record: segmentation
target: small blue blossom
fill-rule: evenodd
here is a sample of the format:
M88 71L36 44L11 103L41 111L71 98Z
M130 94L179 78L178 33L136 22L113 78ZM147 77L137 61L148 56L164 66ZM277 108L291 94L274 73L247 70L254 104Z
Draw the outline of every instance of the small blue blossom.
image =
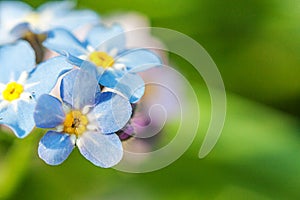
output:
M19 1L1 1L0 4L0 44L10 43L21 37L24 32L25 31L29 30L35 33L39 33L44 32L56 27L62 27L67 29L73 31L78 28L87 25L95 24L99 23L99 17L96 13L89 10L72 10L75 6L75 1L58 1L48 2L42 5L35 10L28 5L23 2Z
M66 63L64 57L58 57L51 59L36 66L35 61L35 55L33 50L27 42L23 41L16 42L17 43L0 47L0 124L4 124L13 130L17 137L23 138L29 134L35 126L33 116L34 111L36 104L36 98L40 97L42 94L49 93L56 83L59 76L67 70L74 68L71 64Z
M131 106L128 100L117 94L110 92L100 92L100 88L95 76L81 69L75 69L63 77L60 90L62 101L53 96L47 95L43 95L39 98L34 116L36 126L42 128L52 128L53 130L48 131L41 140L39 144L38 151L39 156L48 164L53 165L61 164L70 154L76 145L81 154L87 159L97 166L105 168L111 167L115 165L122 159L123 153L122 144L120 138L114 133L124 127L129 120L132 112Z
M86 63L93 63L93 69L87 69L97 74L99 84L106 87L114 89L120 92L128 98L131 103L136 103L143 96L145 87L142 78L137 73L162 64L161 60L157 55L150 51L145 49L125 49L125 35L122 28L118 25L114 25L109 27L99 25L92 28L89 32L84 42L80 41L68 31L60 28L50 31L48 37L43 43L46 47L63 55L68 56L69 60L76 65L86 69L91 65Z

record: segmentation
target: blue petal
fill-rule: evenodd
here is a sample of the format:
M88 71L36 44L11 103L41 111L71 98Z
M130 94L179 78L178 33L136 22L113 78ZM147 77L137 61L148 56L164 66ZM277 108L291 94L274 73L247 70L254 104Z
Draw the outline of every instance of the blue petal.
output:
M13 26L17 25L20 21L22 19L28 14L31 12L32 8L26 4L19 1L0 1L0 45L7 44L15 41L18 39L14 34L13 36L10 32Z
M12 35L17 38L19 38L23 37L26 32L31 31L30 24L27 22L22 22L24 23L20 23L17 25L10 31L11 35Z
M162 65L162 62L160 58L154 53L148 50L144 49L134 49L132 50L127 50L123 52L115 58L116 63L121 63L126 65L127 70L131 72L132 73L144 71L153 67L157 66Z
M62 55L66 55L70 54L73 56L77 57L81 55L86 55L87 53L86 49L83 46L79 40L70 32L65 29L61 28L57 28L48 32L48 36L46 40L43 43L44 46Z
M76 66L80 66L84 63L88 61L86 61L81 59L76 56L69 54L66 55L66 56L69 63L70 63Z
M17 40L18 38L14 35L9 32L9 31L2 28L1 27L1 21L0 24L0 36L1 34L0 41L0 45L3 45L11 43Z
M0 70L0 82L3 83L7 83L13 80L13 81L17 81L23 71L30 72L35 66L35 54L29 43L28 43L24 41L20 41L16 43L11 45L7 45L0 48L0 61L1 65Z
M41 13L44 12L59 14L67 12L76 6L75 2L67 0L68 1L59 1L47 2L43 4L37 8L37 11Z
M44 4L37 9L40 13L44 14L48 13L47 14L51 13L53 17L53 19L48 25L51 27L58 27L65 28L69 30L72 30L78 27L90 24L98 23L100 21L99 17L95 12L87 10L76 10L74 11L71 9L75 7L75 2L71 1L62 1L60 2L49 2Z
M73 11L65 14L61 16L57 17L57 20L52 20L50 25L53 27L62 27L69 30L73 30L77 28L82 27L86 25L96 24L100 22L100 18L95 12L87 10L81 10L77 11Z
M92 62L86 61L84 61L84 63L83 61L79 67L81 67L79 68L86 71L91 74L97 78L102 75L102 74L105 70L104 68L95 66Z
M106 87L113 88L118 84L118 79L122 77L124 74L125 73L121 70L117 70L110 68L106 70L105 70L100 77L98 77L99 84L100 84Z
M102 26L96 26L90 30L90 31L87 36L86 41L86 45L89 45L98 50L101 49L99 50L105 51L109 53L111 50L116 49L120 51L124 49L125 47L125 35L122 28L118 25L114 25L110 27Z
M77 147L78 145L79 150L84 157L90 161L95 165L100 167L107 168L111 167L117 164L122 159L123 153L122 145L120 140L116 134L104 135L98 132L85 132L76 142Z
M57 165L61 164L64 160L66 160L74 148L75 144L75 141L76 137L66 134L53 131L48 131L43 137L39 143L38 152L39 157L44 160L47 164L52 165Z
M22 138L26 137L33 129L35 125L33 116L35 105L35 101L33 100L25 101L19 100L17 103L17 109L16 111L11 103L6 109L1 110L0 115L0 124L3 124L11 128L17 137Z
M62 103L56 98L50 95L46 94L44 94L38 99L34 114L34 118L36 126L40 128L54 128L59 125L62 124L65 118L65 114L62 107Z
M137 74L133 73L130 73L119 70L114 70L110 69L105 71L101 77L99 77L99 83L104 86L114 89L120 92L124 95L129 99L131 103L135 103L140 100L144 93L145 88L143 79Z
M3 24L14 23L18 21L23 18L32 11L32 8L28 5L20 1L0 1L0 21L1 19L0 27L3 22Z
M64 73L72 69L73 67L74 66L67 62L65 57L61 56L53 58L52 58L38 65L35 70L31 73L28 79L27 84L33 84L33 86L29 88L28 87L28 92L31 92L38 99L40 95L49 93L52 89L56 83L59 76Z
M121 96L114 93L108 92L103 92L98 99L98 100L97 104L93 110L94 115L95 114L98 125L101 130L102 133L107 134L118 131L119 130L124 127L129 120L131 116L132 112L132 108L128 100Z
M65 102L70 105L74 108L77 109L81 109L85 106L90 105L88 106L93 106L95 103L96 94L100 92L100 89L95 75L93 75L88 72L84 70L74 70L69 73L62 79L61 86L61 96L64 102Z

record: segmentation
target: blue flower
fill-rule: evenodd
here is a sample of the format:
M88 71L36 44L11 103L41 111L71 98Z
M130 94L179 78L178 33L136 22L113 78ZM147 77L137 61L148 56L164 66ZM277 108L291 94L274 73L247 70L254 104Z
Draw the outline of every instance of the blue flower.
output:
M50 31L48 37L43 44L48 48L68 57L71 62L83 68L87 68L91 65L84 61L87 61L94 64L94 69L87 69L97 74L99 84L119 91L129 99L131 103L136 103L141 98L144 93L144 83L141 77L137 73L162 64L160 58L152 52L145 49L125 49L125 35L121 27L117 25L114 25L110 27L100 26L100 25L92 28L89 32L84 42L81 42L68 31L60 28Z
M49 2L42 5L35 10L34 10L28 5L20 1L1 1L0 4L1 21L0 26L0 44L3 44L13 42L20 37L22 37L22 34L29 29L35 33L39 33L44 32L56 27L62 27L72 31L76 29L85 25L98 24L100 19L98 15L94 12L87 10L72 10L75 6L75 1L61 1ZM11 34L12 31L15 34Z
M58 76L66 70L70 70L73 66L71 64L67 64L64 57L57 57L49 60L36 66L35 61L35 55L32 49L28 43L24 41L20 41L17 43L0 47L0 124L4 124L11 128L18 138L22 138L28 135L35 126L33 116L34 110L36 103L36 98L45 93L49 93L57 81Z
M101 93L95 76L81 69L75 69L69 73L62 79L61 86L61 95L62 103L58 98L48 95L44 95L39 98L34 116L37 127L44 128L57 128L54 130L50 130L44 135L39 144L38 151L39 156L48 164L55 165L61 164L70 154L76 145L83 156L97 166L107 168L116 165L122 159L123 151L121 141L115 132L123 128L130 118L132 111L129 101L123 97L114 93L108 92Z

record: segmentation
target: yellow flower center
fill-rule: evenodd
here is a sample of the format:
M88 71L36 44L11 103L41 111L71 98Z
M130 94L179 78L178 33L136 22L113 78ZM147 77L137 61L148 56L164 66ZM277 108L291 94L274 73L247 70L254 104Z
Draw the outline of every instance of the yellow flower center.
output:
M79 111L75 110L76 111L72 111L67 114L63 125L64 127L63 132L70 134L75 134L77 137L86 131L86 127L88 123L88 120L86 116L84 115Z
M31 13L27 15L24 19L24 21L34 25L38 24L40 19L40 15L39 14L35 12L31 12Z
M95 64L95 65L99 67L108 68L112 66L113 66L114 62L114 61L113 57L112 57L106 53L104 52L99 52L96 51L92 52L89 56L89 60Z
M12 101L18 99L21 95L24 90L23 86L22 85L15 82L11 82L9 83L8 83L5 89L2 93L4 99L8 101Z

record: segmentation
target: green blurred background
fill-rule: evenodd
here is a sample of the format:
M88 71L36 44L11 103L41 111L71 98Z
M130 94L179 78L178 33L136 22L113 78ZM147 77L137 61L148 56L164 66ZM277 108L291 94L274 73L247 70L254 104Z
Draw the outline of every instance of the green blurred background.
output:
M74 151L66 162L58 167L47 166L38 158L36 150L38 141L32 136L22 140L14 140L9 136L1 134L0 161L0 197L14 199L173 199L300 199L300 108L299 104L300 96L300 1L292 0L281 1L277 0L221 0L150 0L146 1L134 0L97 1L93 0L78 0L78 8L90 8L104 15L117 11L137 11L149 17L153 26L169 28L186 34L200 43L207 51L216 63L222 75L227 92L228 104L227 116L222 136L213 151L204 159L198 159L198 153L209 119L210 101L205 87L186 62L172 55L171 60L189 80L197 92L203 118L199 129L199 133L193 144L183 156L171 165L158 171L144 174L129 174L110 169L100 169L95 167L79 155L78 151ZM168 138L173 138L172 123L164 130ZM37 6L44 1L26 1L33 6Z

